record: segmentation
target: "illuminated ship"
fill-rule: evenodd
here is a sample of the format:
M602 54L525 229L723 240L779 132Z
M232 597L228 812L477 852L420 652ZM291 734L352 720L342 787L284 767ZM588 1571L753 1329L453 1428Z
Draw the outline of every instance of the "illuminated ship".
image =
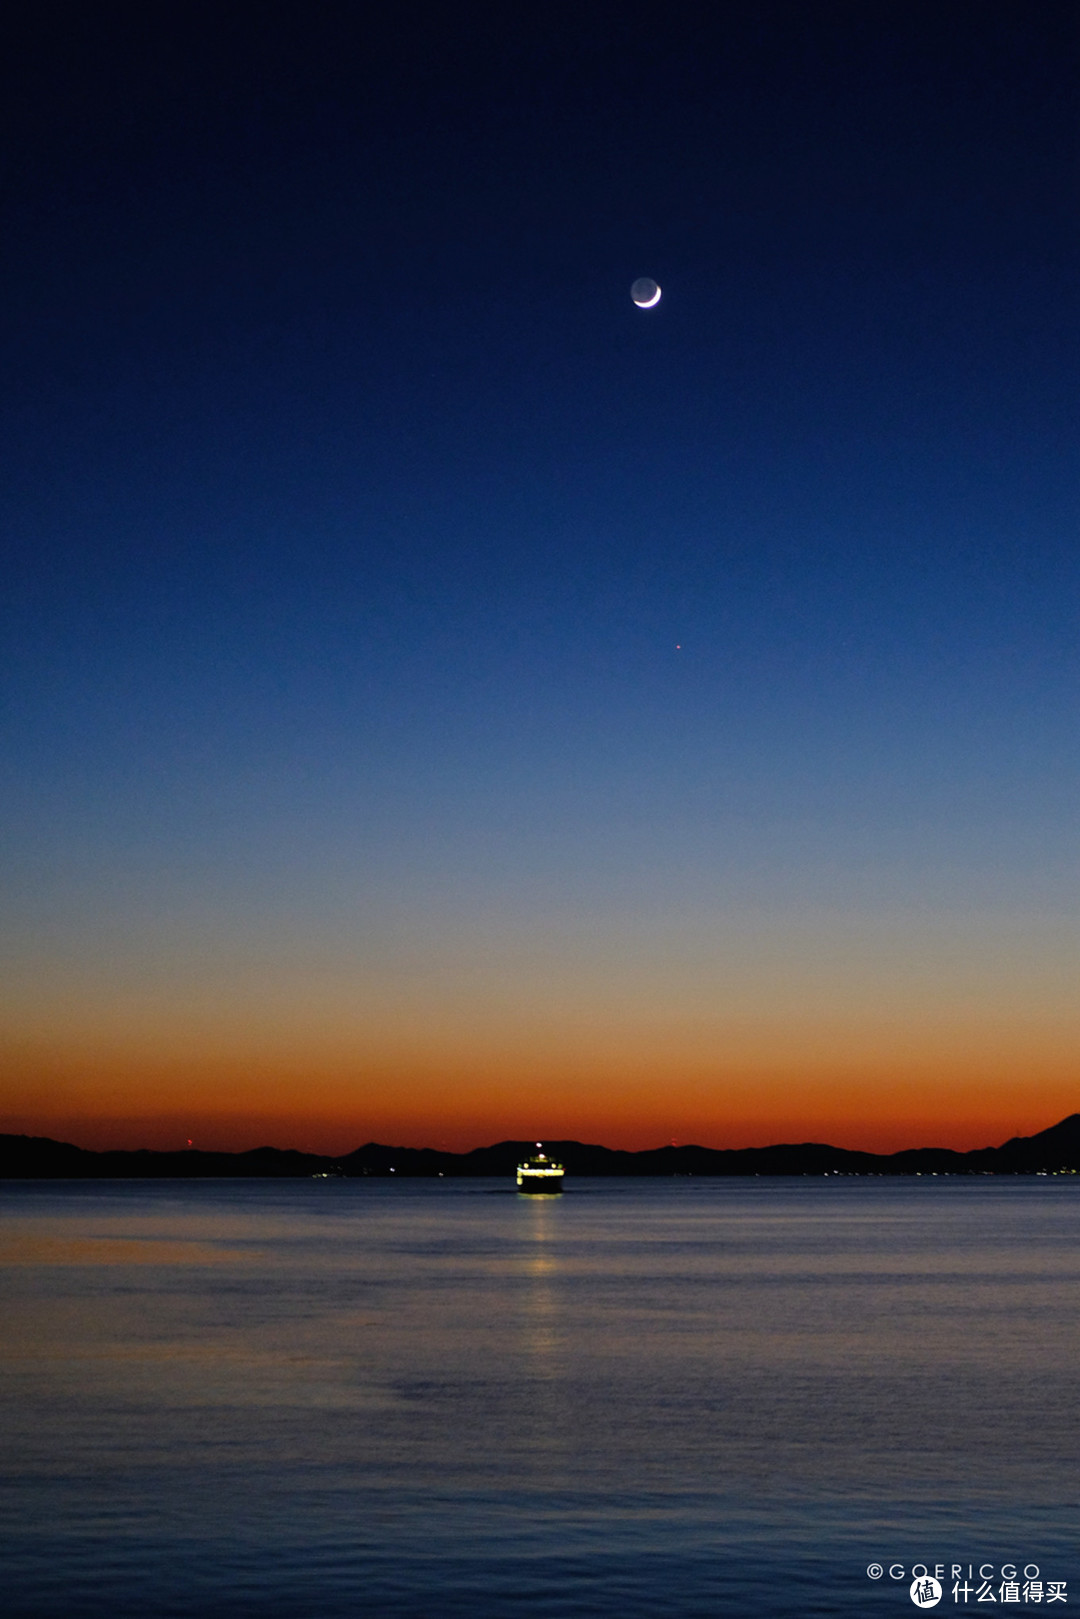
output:
M542 1144L537 1142L537 1153L517 1166L517 1187L520 1192L549 1194L562 1192L564 1171L561 1165L548 1158L540 1149Z

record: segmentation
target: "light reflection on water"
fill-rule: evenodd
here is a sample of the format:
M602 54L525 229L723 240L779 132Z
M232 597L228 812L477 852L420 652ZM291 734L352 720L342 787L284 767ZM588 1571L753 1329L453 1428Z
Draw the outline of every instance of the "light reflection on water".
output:
M5 1297L0 1374L0 1543L8 1613L32 1619L173 1615L533 1615L866 1614L911 1611L906 1586L866 1580L869 1561L1024 1559L1080 1589L1075 1557L1080 1193L1064 1181L577 1181L558 1199L525 1199L491 1182L6 1183L0 1199L0 1274Z

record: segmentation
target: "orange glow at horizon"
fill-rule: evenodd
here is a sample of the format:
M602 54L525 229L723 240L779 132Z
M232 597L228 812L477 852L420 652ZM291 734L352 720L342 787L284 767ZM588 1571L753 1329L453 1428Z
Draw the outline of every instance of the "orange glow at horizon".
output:
M1037 1132L1078 1109L1074 1066L1063 1051L1012 1053L865 1055L846 1062L822 1052L812 1061L717 1059L707 1065L649 1060L543 1062L508 1053L467 1064L359 1063L346 1069L323 1061L153 1060L130 1053L79 1059L23 1055L18 1078L9 1073L0 1130L66 1139L80 1146L173 1149L186 1146L235 1151L265 1144L340 1155L372 1139L395 1145L465 1151L503 1139L575 1139L628 1150L691 1142L710 1147L764 1146L783 1141L817 1141L879 1153L930 1145L966 1150Z
M287 936L264 951L185 948L46 972L39 964L8 981L8 1032L0 1048L0 1131L56 1136L85 1146L248 1148L264 1144L343 1154L369 1140L463 1151L502 1139L576 1139L634 1151L675 1141L721 1148L813 1140L879 1152L928 1145L970 1149L1037 1132L1079 1109L1080 1019L1075 994L1073 929L1063 919L1014 919L992 931L978 919L831 917L724 919L725 930L668 919L637 929L555 927L432 934L413 950L369 958L342 950L307 955Z

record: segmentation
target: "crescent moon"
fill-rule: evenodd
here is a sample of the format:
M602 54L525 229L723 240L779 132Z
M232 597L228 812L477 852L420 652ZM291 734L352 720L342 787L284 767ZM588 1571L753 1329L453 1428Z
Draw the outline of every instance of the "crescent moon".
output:
M654 307L661 299L661 289L659 284L646 277L641 277L631 289L631 296L637 307L645 309Z

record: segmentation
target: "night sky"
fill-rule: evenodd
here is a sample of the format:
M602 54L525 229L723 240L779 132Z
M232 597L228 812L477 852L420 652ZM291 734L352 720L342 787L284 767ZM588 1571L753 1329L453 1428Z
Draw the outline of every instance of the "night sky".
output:
M464 1149L509 1136L731 1146L813 1138L852 1147L974 1146L1042 1128L1080 1107L1077 882L1080 8L1047 0L877 0L675 4L36 4L9 10L2 46L3 668L0 1127L100 1145L351 1148L368 1139ZM628 289L643 274L660 282L661 304L639 311Z

